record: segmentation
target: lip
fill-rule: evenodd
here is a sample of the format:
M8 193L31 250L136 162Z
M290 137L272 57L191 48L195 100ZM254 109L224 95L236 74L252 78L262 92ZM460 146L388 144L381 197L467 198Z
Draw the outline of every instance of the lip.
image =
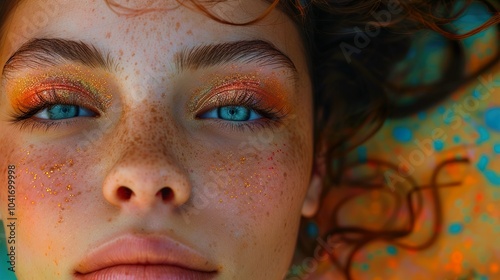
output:
M185 245L164 236L145 237L129 234L127 234L103 243L96 248L91 250L78 264L74 272L75 279L82 280L113 279L183 279L204 280L213 279L217 274L217 269L216 265L196 251Z

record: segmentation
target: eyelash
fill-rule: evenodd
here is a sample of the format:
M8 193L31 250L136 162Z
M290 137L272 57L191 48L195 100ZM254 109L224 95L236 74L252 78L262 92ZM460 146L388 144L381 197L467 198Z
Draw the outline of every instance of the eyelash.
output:
M236 90L237 94L230 94L218 93L214 98L213 96L211 104L208 108L204 108L201 112L196 115L196 119L200 119L200 115L220 107L235 106L241 106L255 111L263 117L258 120L237 122L235 121L227 121L219 119L206 119L206 120L215 122L224 129L242 131L246 129L253 131L256 129L263 129L269 127L279 126L287 115L284 107L274 107L266 105L262 98L258 98L253 91L243 89L241 90Z
M212 100L210 108L206 108L196 115L196 119L200 119L199 116L209 111L219 107L234 106L241 106L255 111L263 117L258 120L239 122L229 121L218 119L204 119L207 121L212 121L224 129L242 131L246 129L253 131L256 129L263 129L268 127L279 126L282 120L287 114L284 107L279 108L266 105L262 98L258 98L254 92L250 90L240 89L242 90L234 90L235 94L230 94L218 93ZM21 129L31 129L31 131L42 129L46 131L76 122L76 119L58 120L36 120L32 117L42 110L58 104L70 105L84 107L75 88L73 95L69 93L68 97L63 98L56 92L63 89L53 86L49 88L39 91L34 94L38 100L35 106L31 107L20 104L18 110L20 112L12 114L10 122L14 124L19 125ZM98 110L91 108L87 108L96 114L96 118L101 116Z
M101 115L98 110L92 108L88 108L88 104L82 106L82 102L76 89L68 90L75 92L67 96L69 97L62 98L56 91L67 90L68 89L62 89L52 85L50 88L35 92L34 94L39 101L36 101L36 105L32 107L26 106L22 104L19 104L18 112L12 115L10 122L16 125L19 125L21 129L27 129L31 126L31 131L41 129L47 131L50 129L55 129L62 125L67 125L77 121L75 119L57 120L34 120L33 117L42 110L58 104L77 106L83 107L87 108L96 114L95 118Z

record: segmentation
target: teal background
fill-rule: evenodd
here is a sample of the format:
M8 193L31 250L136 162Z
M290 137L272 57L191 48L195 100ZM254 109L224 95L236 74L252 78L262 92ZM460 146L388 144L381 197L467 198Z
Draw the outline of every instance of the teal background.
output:
M8 261L7 252L7 248L5 240L5 235L3 223L0 220L0 274L0 279L3 280L15 280L17 279L14 274L10 271L7 269L11 266L6 262Z

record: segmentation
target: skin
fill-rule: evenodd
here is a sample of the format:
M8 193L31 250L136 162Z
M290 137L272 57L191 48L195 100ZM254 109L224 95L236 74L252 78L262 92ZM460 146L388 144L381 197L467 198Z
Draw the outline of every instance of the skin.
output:
M0 153L5 160L0 161L0 184L4 191L0 192L0 212L6 225L7 209L7 165L16 165L16 274L19 279L71 279L79 262L93 246L125 233L167 236L198 251L218 268L218 279L282 279L292 259L301 212L310 213L315 206L314 194L306 197L313 165L312 140L312 98L310 81L307 74L306 59L299 34L291 21L277 9L258 24L240 27L222 24L212 20L197 10L181 7L129 17L116 15L103 1L69 1L58 1L56 12L45 25L34 26L29 36L14 38L13 43L4 45L0 53L0 66L24 43L33 38L58 38L80 40L110 54L118 67L111 70L94 70L82 65L69 64L37 69L21 67L2 81L0 102ZM109 97L110 104L99 118L83 117L46 129L11 123L9 117L17 111L16 102L24 96L23 79L31 80L52 75L75 76L94 80L100 95ZM227 123L231 121L194 118L203 109L190 110L193 98L213 82L235 73L254 76L264 84L263 89L280 95L289 108L280 125L256 125L233 130ZM178 71L173 64L174 55L183 48L205 44L260 39L271 43L289 56L298 69L296 85L291 82L291 71L280 67L234 62L206 68ZM222 3L216 6L217 12L234 21L244 21L262 12L269 4L247 0L237 7ZM22 3L9 18L7 33L23 27L23 18L33 14L44 1L30 0ZM120 199L118 189L123 185L134 194L128 199ZM157 193L165 186L169 186L174 196L163 199ZM161 1L160 8L172 7L176 1ZM241 149L241 143L247 143L251 149ZM205 186L214 181L215 187L210 190ZM134 1L128 5L142 6Z
M445 182L459 182L455 187L439 188L443 217L441 235L428 249L417 251L406 250L383 241L375 242L363 248L355 257L352 270L353 279L424 279L432 275L433 279L457 280L462 279L496 279L500 276L499 247L491 242L497 238L499 226L498 219L498 183L491 174L498 175L500 163L496 147L500 142L500 133L488 120L487 115L500 107L499 88L500 82L498 65L454 93L442 103L406 118L387 121L376 135L350 156L351 162L359 162L360 158L377 159L397 165L409 167L409 174L419 186L430 184L433 173L439 163L459 156L470 160L470 164L451 164L440 172L438 184ZM395 205L390 193L404 197L407 192L402 182L406 176L404 171L389 179L385 178L385 187L381 190L367 191L351 186L347 188L333 190L325 198L317 219L320 229L324 230L330 226L334 206L344 198L355 193L362 194L350 202L337 214L342 225L355 225L367 228L376 229L386 222ZM467 71L471 73L491 60L498 50L496 26L463 42L467 47ZM417 217L416 227L410 235L396 241L409 245L421 244L431 236L434 211L430 191L422 191L423 200L422 211ZM417 80L423 77L433 78L429 73L435 68L439 69L439 60L445 56L436 51L426 57L427 68L419 68L414 74ZM340 272L332 270L321 275L315 275L310 279L338 279ZM398 229L404 228L409 214L404 211L394 220ZM352 180L361 178L361 168L347 173ZM408 138L396 136L401 128L412 133ZM343 256L349 247L345 245L339 255ZM363 170L374 172L372 167L364 165ZM424 57L418 55L415 60L425 61ZM417 145L415 141L426 144L427 148ZM488 159L488 164L483 166L484 157ZM481 15L482 11L476 11L475 15ZM444 121L448 115L450 122Z

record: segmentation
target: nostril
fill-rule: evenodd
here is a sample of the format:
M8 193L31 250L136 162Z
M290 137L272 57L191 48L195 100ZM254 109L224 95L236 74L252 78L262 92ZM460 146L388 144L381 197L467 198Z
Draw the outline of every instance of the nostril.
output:
M161 195L163 201L169 201L173 199L174 195L174 194L171 188L167 187L163 187L159 192Z
M124 201L130 200L131 196L132 196L133 192L130 188L121 186L123 187L119 187L117 191L117 195L119 200Z

